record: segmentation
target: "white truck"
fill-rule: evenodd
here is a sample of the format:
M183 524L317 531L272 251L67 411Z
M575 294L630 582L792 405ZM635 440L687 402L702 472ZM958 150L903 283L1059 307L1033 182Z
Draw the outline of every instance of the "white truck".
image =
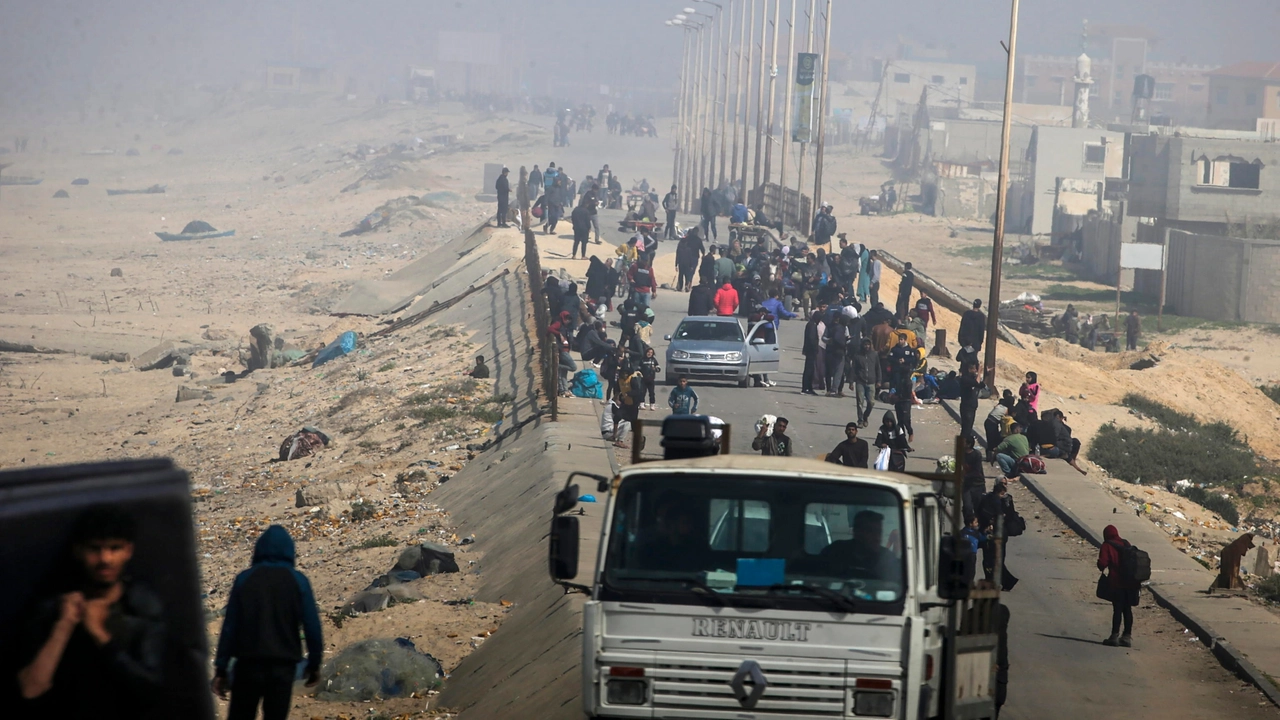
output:
M995 717L998 592L970 589L964 578L965 555L945 533L949 476L926 477L853 469L809 459L716 455L707 418L674 416L665 422L663 444L670 459L629 465L613 478L574 472L557 498L550 540L550 573L562 586L589 594L583 610L582 698L586 716L594 718L945 718L949 719ZM579 519L569 512L577 504L579 474L597 481L597 493L607 495L598 555L589 587L571 582L578 574Z

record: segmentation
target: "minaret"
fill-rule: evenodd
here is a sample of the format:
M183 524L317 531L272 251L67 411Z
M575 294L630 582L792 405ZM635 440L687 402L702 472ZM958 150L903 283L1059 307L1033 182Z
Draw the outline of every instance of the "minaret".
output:
M1075 93L1072 122L1072 128L1084 128L1088 125L1090 89L1093 83L1091 76L1091 60L1085 52L1087 44L1087 19L1084 24L1084 31L1082 35L1082 52L1076 61L1076 71L1074 79Z

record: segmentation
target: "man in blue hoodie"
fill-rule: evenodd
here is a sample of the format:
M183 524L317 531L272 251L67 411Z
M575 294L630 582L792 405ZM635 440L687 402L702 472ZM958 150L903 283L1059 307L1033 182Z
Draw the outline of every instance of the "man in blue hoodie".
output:
M228 720L254 720L261 702L264 720L284 720L288 714L296 668L302 657L300 631L305 635L307 663L305 673L307 687L317 686L323 651L322 630L312 589L306 576L295 568L295 543L285 528L273 524L257 539L251 567L238 575L230 591L215 660L214 693L223 698L231 691ZM234 657L233 680L228 681L228 666Z

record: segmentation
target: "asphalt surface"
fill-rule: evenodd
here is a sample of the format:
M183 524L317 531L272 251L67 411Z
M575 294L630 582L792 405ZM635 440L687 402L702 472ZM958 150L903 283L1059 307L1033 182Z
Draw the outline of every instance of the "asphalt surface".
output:
M1145 594L1136 612L1133 649L1105 647L1100 642L1109 633L1110 607L1094 598L1096 550L1071 533L1023 488L1014 486L1015 503L1030 525L1027 533L1010 541L1008 566L1021 582L1004 598L1011 611L1011 681L1003 718L1076 720L1080 718L1277 718L1280 712L1256 690L1224 671L1209 652ZM842 399L801 395L803 319L782 321L779 337L783 352L780 372L771 375L777 387L741 389L729 384L694 384L700 398L699 412L718 416L733 425L732 452L750 453L755 421L764 413L788 417L796 455L820 457L842 440L844 424L856 418L856 403L851 394ZM952 453L958 426L941 405L922 405L912 410L915 435L908 470L933 471L938 457ZM662 289L655 300L654 346L660 359L665 355L664 335L672 333L687 309L688 294ZM663 242L656 264L661 280L671 277L674 243ZM641 413L644 419L659 420L666 415L666 386L659 386L656 398L661 410ZM862 435L870 443L887 406L879 403ZM949 368L955 364L942 361L937 366Z

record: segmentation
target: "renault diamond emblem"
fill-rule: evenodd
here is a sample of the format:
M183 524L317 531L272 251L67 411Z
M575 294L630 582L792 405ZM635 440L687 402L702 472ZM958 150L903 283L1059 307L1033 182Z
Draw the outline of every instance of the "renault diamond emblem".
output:
M756 660L745 660L740 666L731 681L730 686L740 704L745 708L750 709L755 707L767 687L768 682ZM752 686L750 690L745 687L748 680Z

